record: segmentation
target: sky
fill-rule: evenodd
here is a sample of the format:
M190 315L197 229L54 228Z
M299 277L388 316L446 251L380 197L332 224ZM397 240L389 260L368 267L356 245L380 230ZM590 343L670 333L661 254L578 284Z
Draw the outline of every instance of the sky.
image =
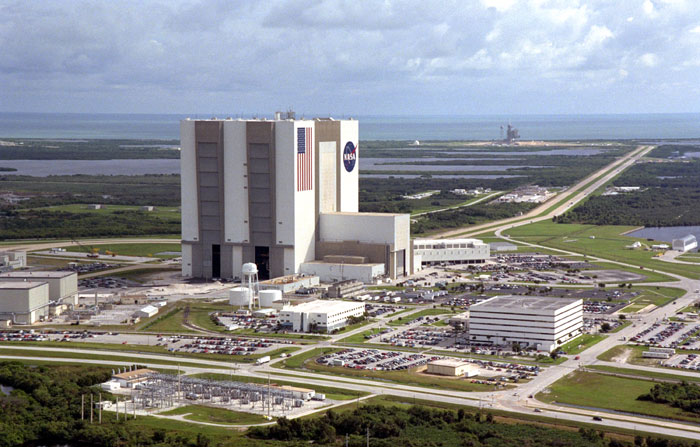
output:
M0 112L271 114L291 107L298 112L337 116L360 115L476 115L503 114L663 113L700 112L700 8L695 0L603 0L599 1L495 0L415 0L395 1L343 0L184 0L54 1L0 0Z

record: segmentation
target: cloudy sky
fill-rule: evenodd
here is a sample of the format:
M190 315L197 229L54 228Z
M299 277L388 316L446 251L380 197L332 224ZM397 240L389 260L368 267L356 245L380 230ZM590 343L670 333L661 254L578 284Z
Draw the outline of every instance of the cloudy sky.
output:
M404 1L322 0L292 0L262 1L224 0L102 1L0 0L0 111L265 114L291 106L301 113L378 115L576 113L700 112L700 9L696 0L521 0L408 0Z

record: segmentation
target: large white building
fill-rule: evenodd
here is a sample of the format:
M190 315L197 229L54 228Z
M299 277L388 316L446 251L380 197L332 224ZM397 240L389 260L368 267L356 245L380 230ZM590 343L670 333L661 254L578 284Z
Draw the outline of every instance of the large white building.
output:
M343 265L334 261L333 256L360 256L367 269L376 272L372 264L382 264L386 275L394 278L411 272L410 253L410 223L408 215L358 213L359 129L357 121L325 119L303 120L286 119L266 120L187 120L181 121L182 265L183 276L210 278L215 277L229 278L240 277L242 263L255 262L261 279L300 273L304 263L313 263L302 271L310 273L328 268L317 263Z
M413 242L413 254L415 265L427 265L445 262L470 263L481 263L487 260L490 256L490 246L482 241L477 239L465 238L467 239L415 239Z
M53 306L61 305L76 306L78 303L78 277L77 273L70 271L13 271L0 274L0 281L12 281L16 282L29 281L36 281L48 283L49 290L48 295L49 300Z
M581 334L583 323L583 305L581 299L516 296L497 296L471 306L469 312L469 337L473 342L509 346L516 342L523 346L532 347L538 350L551 352L560 345Z
M684 252L692 250L698 247L697 238L693 235L689 234L681 238L672 240L672 244L673 250L676 250Z
M33 281L11 282L0 281L0 320L8 320L15 324L32 324L49 315L49 284L43 281Z
M294 306L286 306L280 311L278 320L283 327L286 327L296 332L330 332L345 326L349 317L360 317L364 315L366 306L362 303L332 300L316 300L310 302L304 303Z

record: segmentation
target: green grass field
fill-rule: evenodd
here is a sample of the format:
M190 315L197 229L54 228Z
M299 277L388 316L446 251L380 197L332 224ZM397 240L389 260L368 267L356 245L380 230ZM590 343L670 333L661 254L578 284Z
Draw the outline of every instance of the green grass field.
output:
M13 357L18 356L54 358L63 358L107 361L116 362L145 363L159 365L168 365L175 366L179 365L185 367L196 367L201 366L197 363L184 362L179 362L167 360L153 359L142 360L137 358L124 356L106 354L95 354L57 351L51 350L32 350L6 349L0 348L0 355Z
M181 243L115 243L113 244L97 244L88 246L84 245L85 248L75 245L70 245L62 247L68 251L77 252L84 252L88 249L94 248L99 249L101 253L105 253L106 251L110 251L118 255L146 257L155 257L164 259L178 257L180 254L168 254L160 255L157 253L170 252L181 252Z
M637 287L634 289L642 293L640 295L633 299L632 303L621 310L622 313L632 313L637 312L651 305L661 307L681 297L685 294L685 290L676 288L653 286L646 286L642 287Z
M419 318L429 316L431 317L440 315L451 314L456 313L449 308L432 308L430 309L425 309L415 313L409 315L405 317L400 317L400 319L393 320L387 323L393 326L398 326L408 324L414 321Z
M549 386L550 393L538 393L536 398L541 401L549 403L556 402L581 406L628 412L664 418L695 422L700 421L700 416L677 408L662 404L646 401L637 400L637 397L648 392L654 385L653 381L618 377L581 371L575 371Z
M560 349L568 355L575 355L580 353L599 342L606 338L606 335L596 334L583 334L575 339L568 342L561 346Z
M696 279L700 278L700 270L697 266L669 263L654 259L655 252L651 251L626 249L626 246L638 241L644 244L654 243L641 238L635 238L621 235L621 233L634 229L634 227L622 226L604 226L573 224L559 224L548 221L537 222L507 230L510 236L519 240L540 244L546 246L616 261L659 270Z
M111 214L117 211L139 211L149 215L160 217L177 218L179 219L180 213L178 207L169 207L167 206L157 207L152 211L140 211L141 206L118 205L102 205L102 208L97 210L89 209L89 205L85 204L70 204L66 205L59 205L40 208L35 208L38 209L52 211L61 211L73 213L90 213L106 215Z
M178 408L160 413L163 415L187 415L183 417L188 420L205 422L223 424L257 424L269 422L265 417L255 414L243 412L233 411L221 408L216 408L200 405L186 405Z

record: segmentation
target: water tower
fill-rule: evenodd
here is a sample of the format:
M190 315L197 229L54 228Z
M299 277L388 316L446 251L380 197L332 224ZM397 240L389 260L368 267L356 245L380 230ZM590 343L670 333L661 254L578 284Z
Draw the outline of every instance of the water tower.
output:
M250 294L250 298L248 302L251 309L255 304L255 300L257 299L259 290L258 273L258 269L255 263L245 263L242 267L242 273L243 277L242 286L247 288Z

